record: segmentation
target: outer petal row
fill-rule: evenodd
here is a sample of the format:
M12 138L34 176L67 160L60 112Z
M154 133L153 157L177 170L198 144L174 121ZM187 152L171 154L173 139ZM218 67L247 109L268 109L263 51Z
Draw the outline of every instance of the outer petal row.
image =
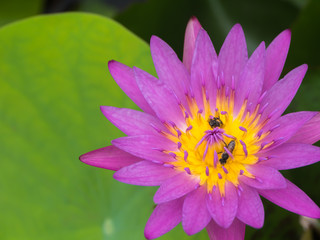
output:
M130 99L131 99L145 112L150 114L154 114L153 110L151 108L142 95L136 82L135 77L133 70L129 67L121 63L120 63L113 60L108 62L108 67L110 72L112 76L117 83L120 87L127 95Z
M265 190L259 190L259 193L264 197L270 201L280 206L281 207L297 214L313 218L320 218L320 210L318 206L300 189L288 180L287 180L287 187L283 189Z
M89 165L101 168L103 168L116 171L122 168L123 167L142 161L142 159L134 156L113 146L106 146L108 147L101 148L87 153L80 156L80 160L85 163Z
M108 106L101 106L100 109L107 119L111 122L119 129L123 132L128 135L145 135L154 133L156 134L158 130L167 131L163 124L159 120L159 119L149 114L143 112L130 109L123 108L119 108Z
M178 172L170 168L163 167L162 165L156 164L149 161L142 161L122 168L115 173L113 177L117 180L124 183L145 186L157 186L162 184L166 180L178 174Z
M157 205L150 217L146 225L144 234L147 239L153 239L159 237L172 229L177 225L180 223L182 216L182 207L184 198L180 198L175 200L164 203Z
M305 64L294 69L290 72L281 80L277 82L273 86L270 90L268 90L265 96L261 102L261 106L264 110L261 116L261 122L267 119L271 121L279 117L280 117L292 100L296 93L298 89L307 70L307 65Z
M191 84L192 94L194 94L197 104L200 109L204 109L203 106L203 95L206 94L209 98L210 106L215 106L217 89L216 84L216 80L217 70L218 64L217 55L211 41L209 36L205 30L200 29L197 39L192 63L191 68Z
M221 227L216 223L213 221L210 222L206 229L207 229L210 240L243 240L245 235L245 224L237 219L235 219L230 227L226 229Z

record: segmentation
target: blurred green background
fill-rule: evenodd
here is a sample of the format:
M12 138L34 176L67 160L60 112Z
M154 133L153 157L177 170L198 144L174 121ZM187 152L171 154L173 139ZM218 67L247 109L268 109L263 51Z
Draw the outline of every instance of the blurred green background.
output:
M110 140L123 135L104 118L99 109L100 104L120 107L137 108L130 99L126 97L112 79L107 68L107 60L115 59L130 66L137 66L154 74L148 43L151 35L157 35L170 44L181 58L186 24L191 16L196 15L211 37L218 52L232 24L239 22L244 28L250 54L262 40L269 44L276 35L286 28L292 29L292 42L284 73L306 62L310 67L299 92L287 111L320 110L320 43L320 0L198 0L142 0L138 1L104 0L0 0L0 170L0 240L75 239L142 240L144 226L153 208L152 196L156 189L122 184L112 179L112 172L85 165L78 160L79 155L110 144ZM257 230L247 227L246 239L303 239L320 239L309 230L305 231L299 223L299 217L264 200L266 216L264 228ZM306 167L282 173L304 190L316 203L320 204L320 163ZM165 240L178 239L208 239L205 231L190 237L184 234L181 225L159 239Z

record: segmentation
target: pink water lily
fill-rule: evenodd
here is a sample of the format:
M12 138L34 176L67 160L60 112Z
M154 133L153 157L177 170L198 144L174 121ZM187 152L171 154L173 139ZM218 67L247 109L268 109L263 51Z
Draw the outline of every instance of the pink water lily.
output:
M245 224L260 229L264 223L264 210L260 195L283 208L301 215L313 218L320 218L320 209L304 192L284 177L279 171L300 167L320 161L320 148L312 145L320 139L320 114L316 112L298 112L282 115L296 93L307 70L307 65L300 65L279 80L289 48L291 34L288 29L279 34L268 47L262 42L249 58L243 31L240 25L236 24L229 33L218 56L209 37L196 18L192 18L188 24L185 37L183 62L180 61L174 51L163 41L154 35L151 39L150 48L158 79L136 67L131 68L115 61L109 61L109 71L122 90L144 111L102 106L101 109L105 117L128 136L112 140L112 145L81 155L80 160L87 164L116 171L114 175L115 179L124 183L147 186L160 186L153 199L157 205L146 224L144 236L148 239L154 239L168 232L181 222L184 230L189 236L207 228L210 239L229 240L244 239Z

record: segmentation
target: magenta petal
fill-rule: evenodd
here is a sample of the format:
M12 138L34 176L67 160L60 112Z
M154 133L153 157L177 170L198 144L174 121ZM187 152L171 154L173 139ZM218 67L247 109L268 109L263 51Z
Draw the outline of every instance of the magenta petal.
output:
M211 215L208 211L206 204L206 198L207 190L205 186L202 186L190 193L186 196L183 206L182 219L182 225L184 230L188 235L192 235L199 232L200 231L207 226L211 219Z
M245 234L245 224L240 221L236 218L228 229L224 228L221 227L213 221L210 222L206 229L208 233L210 240L244 240Z
M80 160L85 163L89 165L101 168L103 168L116 171L126 166L142 161L142 159L141 159L121 150L113 146L109 146L89 152L80 156Z
M256 190L244 184L242 184L242 191L240 192L238 210L237 214L237 218L246 224L251 226L252 227L256 228L260 228L263 226L264 220L264 210L262 202L258 193Z
M246 167L246 168L249 172L255 176L255 178L250 178L243 175L239 177L239 180L244 183L254 188L261 189L272 189L285 188L286 186L286 181L285 179L280 172L275 169L271 167L264 166L260 164L255 164L257 165L251 165Z
M147 102L146 101L141 93L139 88L137 85L134 74L133 69L123 64L113 60L108 62L108 67L110 72L112 76L117 83L120 87L127 95L134 102L145 112L153 115L154 113Z
M186 100L185 95L188 91L190 84L190 75L187 70L183 64L179 59L176 54L169 45L159 38L155 36L152 36L150 42L151 53L154 63L156 71L160 80L170 87L185 107L188 106Z
M298 89L307 70L307 65L305 64L296 68L287 74L283 79L279 81L268 91L264 97L261 102L261 107L266 106L261 116L261 121L265 120L266 118L270 118L271 120L275 119L281 115L285 110L292 100L296 93ZM269 115L272 114L272 116Z
M263 127L264 132L267 132L275 126L279 126L271 131L270 134L261 140L261 143L266 142L270 142L275 141L272 145L264 150L262 151L268 151L282 144L291 138L304 124L306 122L312 118L314 115L315 117L316 112L298 112L294 113L290 113L283 116L275 120ZM281 139L279 140L276 139Z
M267 160L259 163L263 165L272 167L279 170L283 170L296 168L301 167L315 163L320 161L320 149L319 147L307 144L291 143L286 143L276 148L271 150L258 156L266 157L271 156L271 158Z
M168 232L181 222L182 214L182 206L184 198L180 198L175 200L157 205L150 217L146 225L144 233L146 239L154 239L159 237Z
M287 180L287 187L282 189L268 190L259 190L259 192L263 197L285 209L298 214L301 215L313 218L320 218L320 209L303 191L288 180Z
M174 160L170 155L163 153L163 149L175 151L178 150L174 143L164 137L156 137L152 135L139 135L137 136L132 136L119 138L112 141L112 144L120 149L138 157L148 160L159 162L168 162Z
M163 165L156 164L149 161L142 161L135 164L122 168L118 171L114 173L113 177L118 181L130 184L145 186L157 186L162 184L167 179L172 177L178 173L177 171L171 168L164 167Z
M291 37L291 31L289 30L285 30L276 37L271 43L268 47L266 53L266 67L264 85L263 87L264 91L270 89L276 82L279 78L283 68L287 55L289 48Z
M225 82L227 86L232 87L232 79L233 77L236 85L241 71L247 62L248 56L246 43L244 33L240 24L236 24L230 31L224 42L219 54L218 61L218 71L219 75Z
M241 74L236 86L235 105L235 114L240 110L243 103L246 98L248 98L248 104L253 103L253 107L255 107L260 96L261 95L264 77L265 55L265 44L263 41L253 53L247 62Z
M183 58L183 62L187 70L190 72L192 62L195 46L196 39L199 31L201 29L201 25L196 17L192 17L188 22L185 34L184 43Z
M215 189L211 194L207 194L207 198L206 203L209 211L212 217L218 225L219 225L224 228L229 228L232 223L236 215L238 207L238 196L235 188L233 184L229 182L226 182L225 189L225 196L223 197L222 198L220 193L219 188Z
M210 105L215 106L217 88L215 82L215 75L217 75L217 63L218 65L217 55L211 41L209 36L205 30L200 29L196 43L191 69L191 87L199 108L203 110L203 92L207 91L209 99Z
M149 114L143 112L130 109L123 108L119 108L108 106L101 106L100 109L107 119L111 122L119 129L123 132L128 135L143 135L155 133L160 130L163 131L168 131L159 120L159 119Z
M185 195L195 189L199 182L199 179L184 172L181 173L163 182L158 190L155 194L153 199L156 204L157 204L170 201L181 197Z
M312 144L320 140L320 113L319 113L316 115L301 127L300 130L287 142L294 143L301 143Z
M184 117L181 110L179 106L179 101L171 90L161 81L155 78L149 74L137 68L134 68L135 73L137 82L140 88L142 93L149 104L160 119L160 120L169 121L169 120L175 122L176 125L180 127L185 126Z

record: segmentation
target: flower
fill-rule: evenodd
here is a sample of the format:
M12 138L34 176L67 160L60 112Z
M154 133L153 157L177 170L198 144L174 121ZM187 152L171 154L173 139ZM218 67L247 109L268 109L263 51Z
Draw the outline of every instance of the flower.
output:
M266 49L263 41L248 59L244 32L240 25L236 24L229 33L218 56L209 37L196 18L191 18L186 29L183 63L166 43L154 35L150 43L152 57L158 75L158 79L136 67L130 68L116 61L109 61L109 69L114 79L123 90L143 111L104 106L100 107L103 113L111 122L128 136L115 139L110 146L81 155L80 160L87 164L98 167L115 170L114 178L124 183L147 186L160 186L154 196L154 201L157 205L146 224L145 235L146 239L154 239L169 231L182 221L182 226L187 234L192 235L206 227L211 240L243 239L246 224L256 228L262 228L264 221L264 209L259 195L288 210L307 217L320 218L320 209L303 191L282 176L279 170L291 169L315 163L320 160L320 148L311 145L320 139L320 114L316 112L301 112L291 113L281 116L295 95L307 70L307 65L301 65L290 72L278 81L286 58L290 42L291 34L288 29L280 33Z

